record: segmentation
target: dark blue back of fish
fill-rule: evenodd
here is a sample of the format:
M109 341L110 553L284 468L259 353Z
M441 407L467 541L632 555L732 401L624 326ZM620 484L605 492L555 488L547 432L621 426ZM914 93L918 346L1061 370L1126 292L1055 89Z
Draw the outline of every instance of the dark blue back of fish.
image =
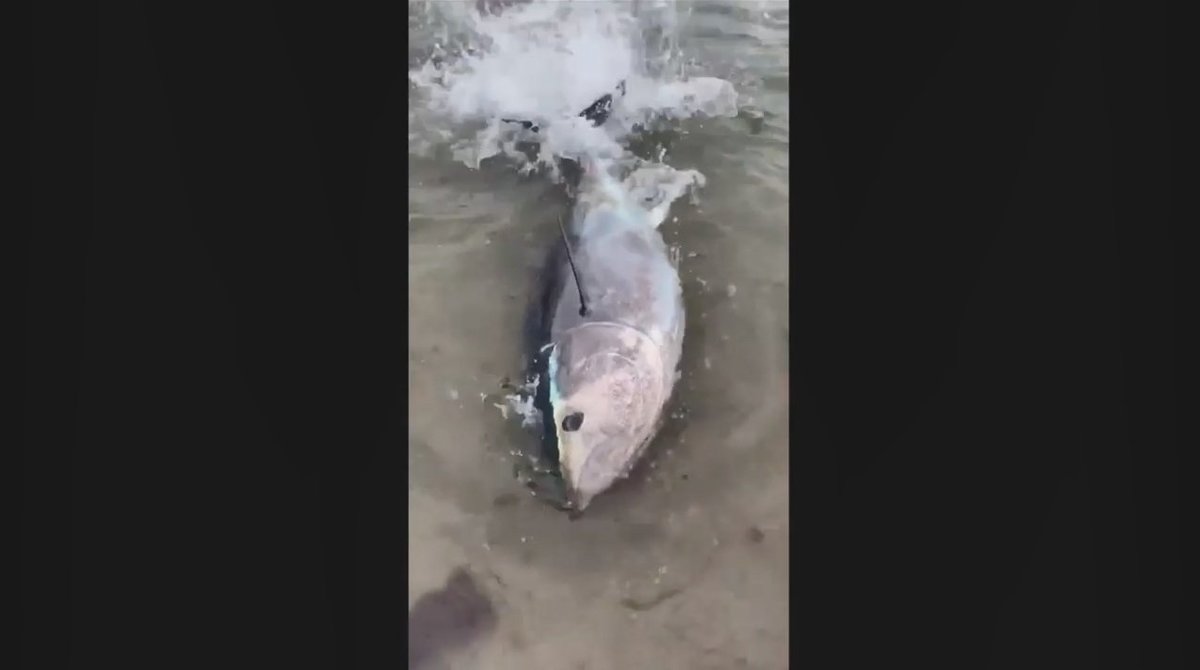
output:
M556 428L549 396L548 364L550 352L545 346L551 341L552 321L556 306L564 290L570 289L571 277L562 240L556 238L547 250L544 263L534 277L532 296L527 308L523 340L527 362L526 381L538 380L533 398L535 408L541 413L542 421L539 444L535 456L538 463L527 475L527 485L536 493L538 498L561 509L568 509L565 485L560 470Z

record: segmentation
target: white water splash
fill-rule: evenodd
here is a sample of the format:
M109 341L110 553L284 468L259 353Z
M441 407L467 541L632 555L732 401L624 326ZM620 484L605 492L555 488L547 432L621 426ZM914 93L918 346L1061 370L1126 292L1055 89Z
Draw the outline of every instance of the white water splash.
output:
M410 34L415 23L434 36L430 55L410 69L410 153L432 156L442 147L455 159L476 170L490 157L504 157L523 172L542 171L558 180L558 159L587 157L619 162L627 172L626 183L660 222L672 202L693 185L703 185L703 175L691 170L677 173L660 162L636 160L623 144L633 132L651 123L700 116L736 116L739 96L730 82L712 77L683 77L677 36L681 10L672 2L565 2L561 0L535 0L504 7L499 13L480 12L474 2L435 2L410 4ZM613 111L604 125L595 128L578 114L607 92L613 94ZM500 119L517 119L537 124L537 133Z
M495 403L494 406L498 409L505 420L509 418L510 411L521 417L523 427L532 428L542 424L542 413L535 407L534 400L540 381L540 376L536 375L517 388L515 393L504 395L504 403Z

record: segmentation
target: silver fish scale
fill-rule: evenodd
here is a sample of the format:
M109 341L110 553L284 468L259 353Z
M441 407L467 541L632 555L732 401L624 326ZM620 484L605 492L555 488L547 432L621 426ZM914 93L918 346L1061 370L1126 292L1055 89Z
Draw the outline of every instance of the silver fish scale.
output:
M570 412L583 414L582 428L559 434L561 455L569 473L587 489L582 503L611 484L617 477L626 476L657 431L665 404L674 386L683 337L683 304L678 274L659 232L634 211L616 206L578 209L572 220L572 252L587 301L587 315L580 315L579 291L569 268L563 268L551 329L554 352L552 396L557 423Z

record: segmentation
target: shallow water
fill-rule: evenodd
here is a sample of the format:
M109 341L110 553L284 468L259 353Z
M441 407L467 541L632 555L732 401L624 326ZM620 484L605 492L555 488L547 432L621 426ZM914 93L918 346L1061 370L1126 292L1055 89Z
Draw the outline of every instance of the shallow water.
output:
M629 481L596 499L583 517L574 521L533 498L513 477L513 452L529 446L536 438L501 416L501 380L522 374L522 319L534 272L557 237L556 220L570 204L544 174L520 175L499 156L472 170L441 152L410 156L409 603L442 584L458 565L475 575L495 610L495 630L442 660L454 668L783 668L787 666L788 533L788 283L788 55L786 3L739 3L680 6L677 36L690 73L725 78L737 87L743 112L732 118L682 120L644 141L669 145L667 163L676 169L697 169L708 178L696 201L677 200L661 232L682 251L681 275L688 314L682 371L670 419ZM409 22L414 62L436 36Z

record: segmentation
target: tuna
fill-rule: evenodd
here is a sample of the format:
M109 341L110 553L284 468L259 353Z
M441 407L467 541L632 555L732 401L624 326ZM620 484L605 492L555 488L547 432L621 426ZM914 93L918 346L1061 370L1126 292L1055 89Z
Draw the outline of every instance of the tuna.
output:
M592 500L630 472L657 433L677 378L684 336L685 318L679 272L657 227L661 219L642 206L602 163L587 161L577 189L568 224L563 226L564 239L550 256L531 316L532 368L528 379L535 390L534 405L540 412L544 459L561 485L559 502L565 508L581 513Z

